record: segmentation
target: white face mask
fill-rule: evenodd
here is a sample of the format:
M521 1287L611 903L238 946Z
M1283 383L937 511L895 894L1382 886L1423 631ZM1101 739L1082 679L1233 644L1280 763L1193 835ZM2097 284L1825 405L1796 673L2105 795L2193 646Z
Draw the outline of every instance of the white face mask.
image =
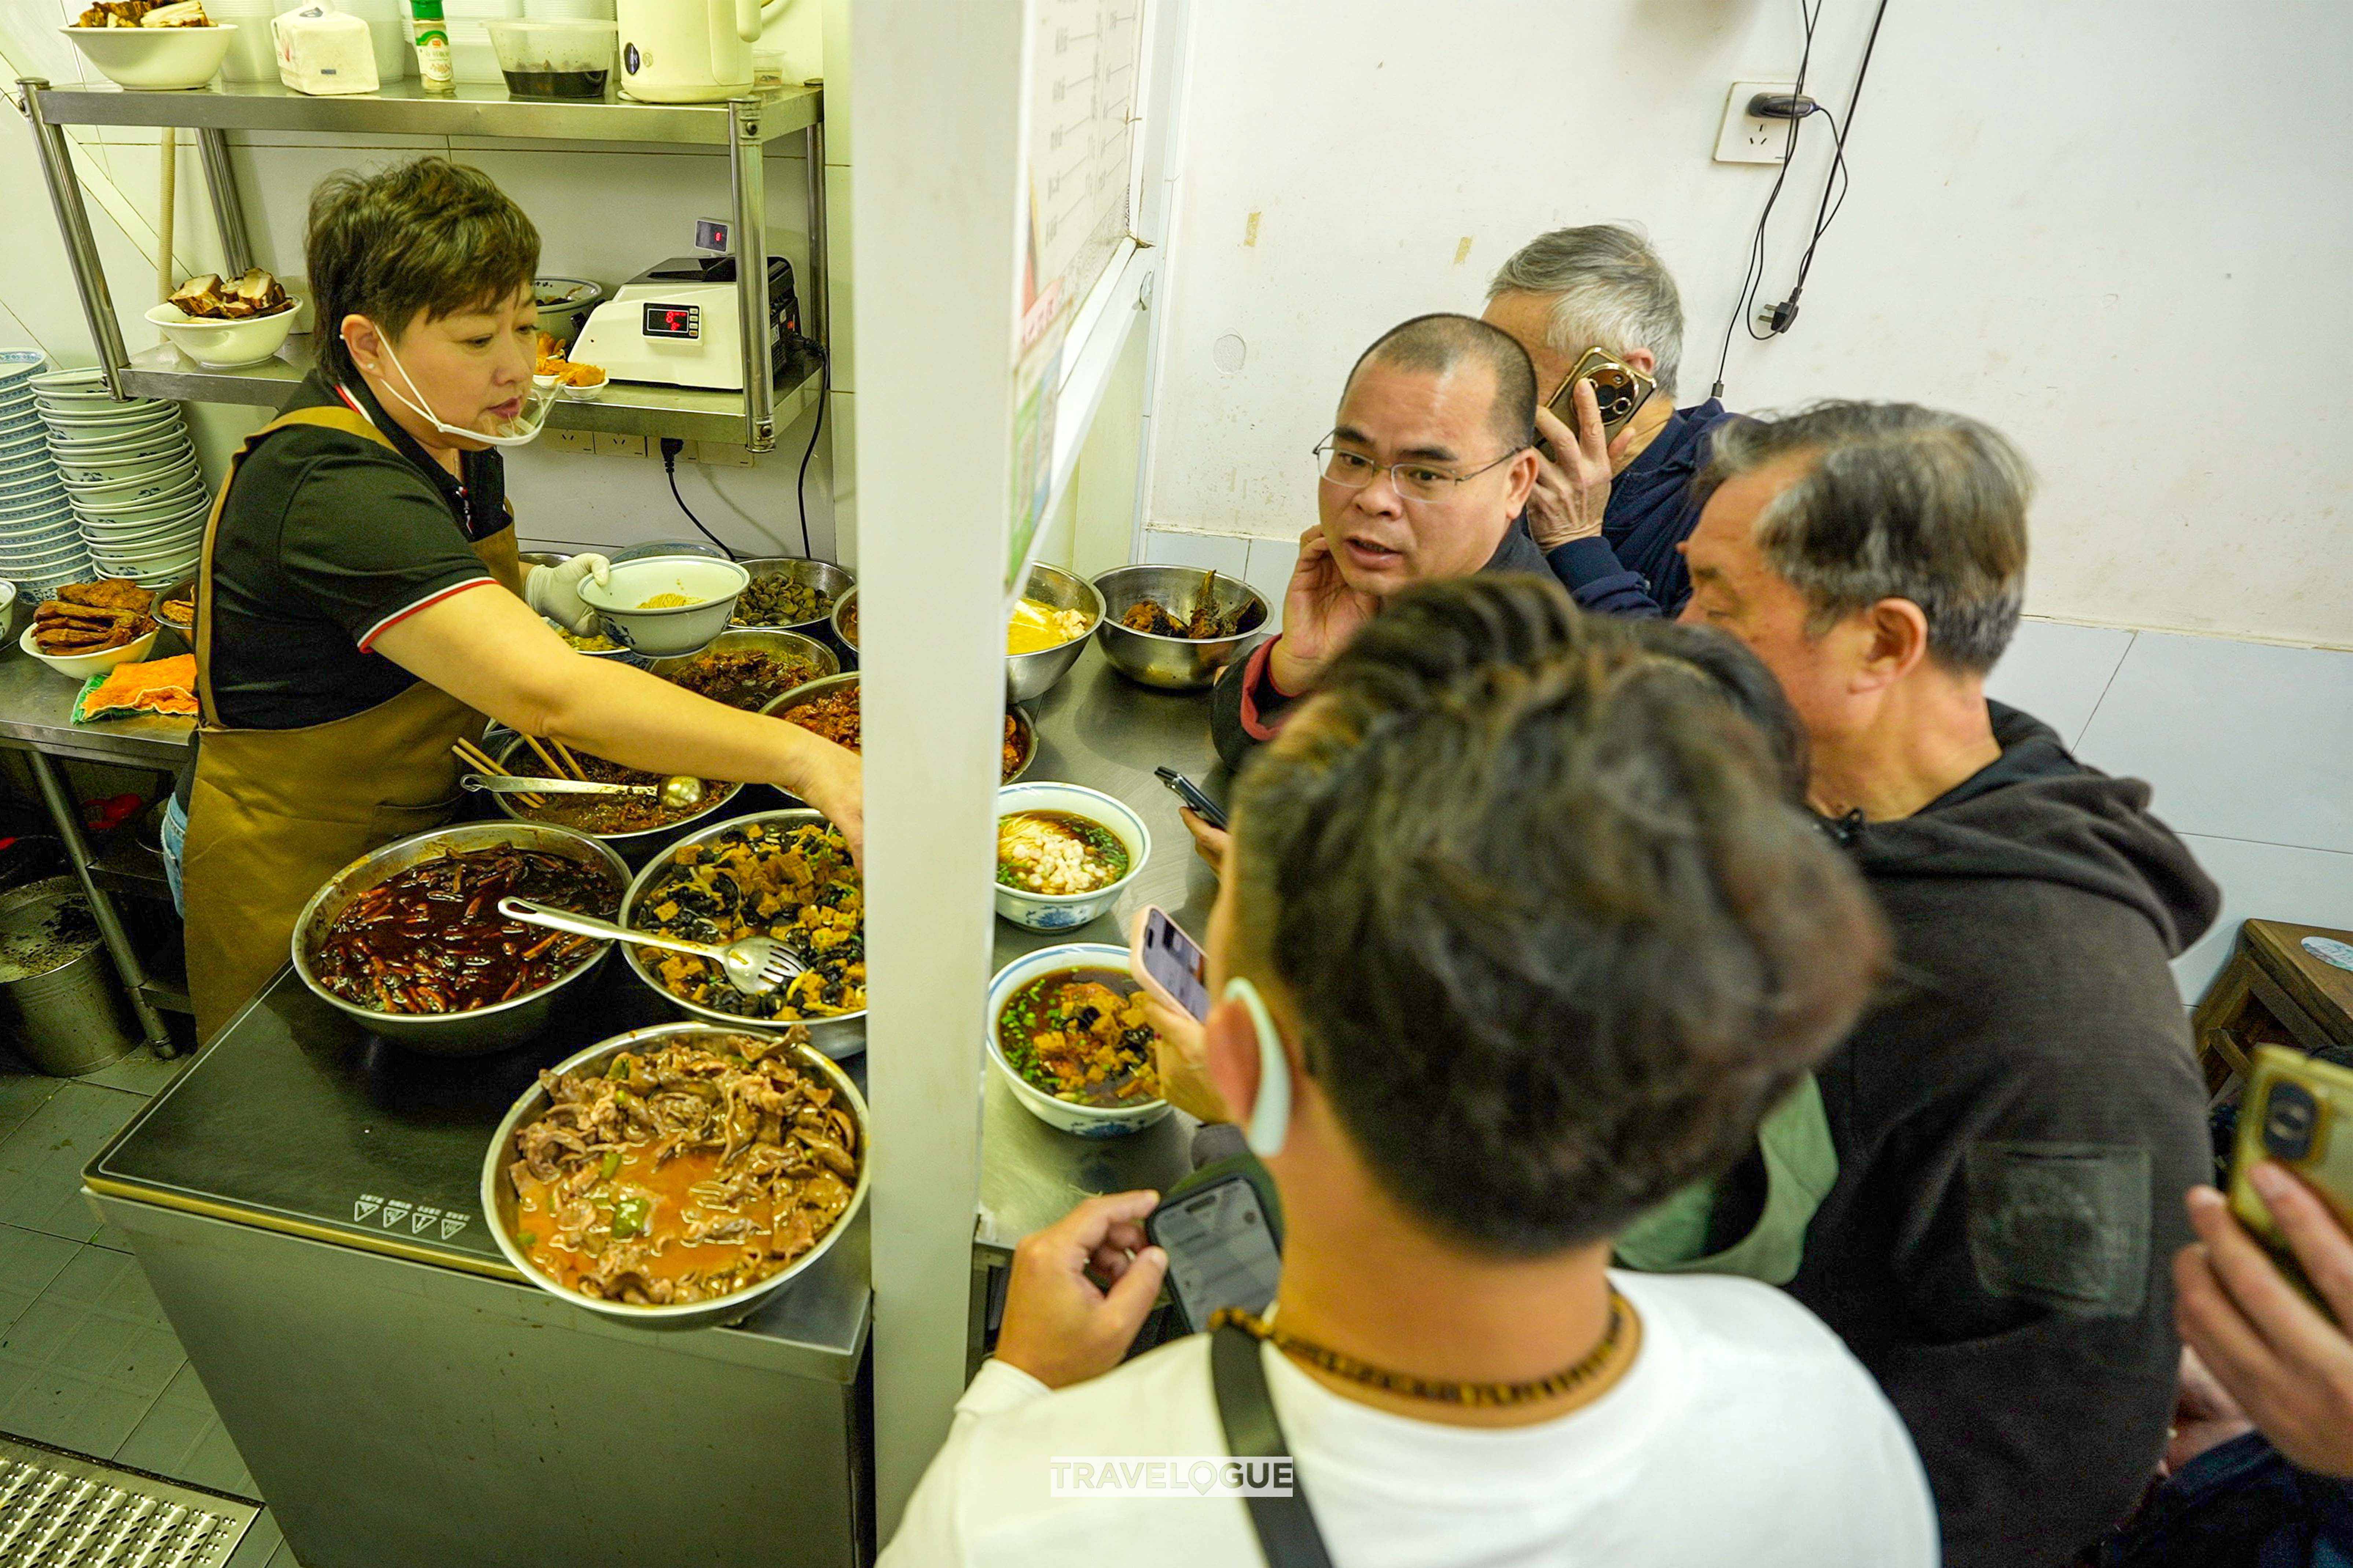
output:
M1263 998L1248 979L1234 976L1225 989L1225 999L1240 1002L1250 1017L1260 1051L1259 1086L1245 1131L1247 1147L1262 1159L1280 1153L1286 1141L1292 1104L1291 1071L1282 1041Z
M501 447L520 447L534 441L543 427L555 399L553 389L542 390L533 383L526 386L521 408L506 433L495 434L446 424L423 405L423 397L386 340L383 343L386 357L418 401L413 402L387 385L385 390L412 413L429 423L438 433Z

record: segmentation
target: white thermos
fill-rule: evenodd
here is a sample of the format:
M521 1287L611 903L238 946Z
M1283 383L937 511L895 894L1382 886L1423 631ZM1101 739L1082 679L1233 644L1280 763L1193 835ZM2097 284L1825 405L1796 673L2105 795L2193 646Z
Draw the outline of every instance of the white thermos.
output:
M616 0L620 90L631 100L654 102L705 102L749 95L754 82L752 47L762 31L761 0Z

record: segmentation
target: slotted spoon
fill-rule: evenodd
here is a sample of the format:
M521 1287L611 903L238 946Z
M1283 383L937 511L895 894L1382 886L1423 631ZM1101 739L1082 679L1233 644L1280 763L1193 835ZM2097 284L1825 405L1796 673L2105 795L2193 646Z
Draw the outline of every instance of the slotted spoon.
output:
M509 918L554 930L680 952L718 963L730 985L746 995L769 993L806 970L806 962L776 939L750 936L723 946L698 943L624 927L524 899L507 897L501 900L498 911Z

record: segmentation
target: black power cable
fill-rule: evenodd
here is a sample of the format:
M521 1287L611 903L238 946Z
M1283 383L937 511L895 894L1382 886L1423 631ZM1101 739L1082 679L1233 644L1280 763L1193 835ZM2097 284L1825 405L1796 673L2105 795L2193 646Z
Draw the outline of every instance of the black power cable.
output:
M741 559L736 552L702 522L684 501L675 478L675 462L682 447L682 440L673 437L662 437L659 443L659 449L669 484L676 502L696 529L731 561Z
M1743 282L1725 329L1719 353L1719 363L1710 396L1722 398L1733 330L1745 320L1763 279L1765 237L1769 220L1785 184L1805 116L1801 114L1790 118L1784 151L1773 184L1754 230ZM1792 99L1802 100L1816 27L1824 0L1816 0L1810 9L1805 0L1798 0L1804 41Z
M1887 8L1888 0L1879 1L1850 97L1845 124L1832 121L1835 138L1831 172L1826 179L1812 234L1799 264L1790 295L1784 304L1788 319L1794 321L1799 295L1809 276L1820 244L1841 207L1852 181L1844 159L1845 143L1857 118L1861 95L1875 50L1876 42ZM1831 195L1833 184L1839 186L1835 205Z
M804 546L804 558L814 558L807 506L806 483L808 468L823 428L827 404L829 400L829 354L825 348L811 345L819 357L820 372L820 395L816 422L800 466L797 486L800 524Z

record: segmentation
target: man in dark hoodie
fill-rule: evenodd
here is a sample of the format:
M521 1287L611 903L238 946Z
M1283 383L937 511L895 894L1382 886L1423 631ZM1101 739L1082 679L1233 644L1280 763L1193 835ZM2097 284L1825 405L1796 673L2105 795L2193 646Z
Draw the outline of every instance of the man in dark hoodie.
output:
M1837 1170L1804 1232L1791 1291L1844 1337L1907 1421L1937 1498L1947 1563L1962 1568L2062 1563L2133 1505L2164 1446L2179 1365L2167 1260L2187 1238L2182 1194L2211 1170L2187 1018L2166 963L2212 921L2219 894L2176 837L2148 813L2148 787L2084 768L2037 720L1985 700L1982 682L2016 627L2027 552L2025 464L1999 435L1969 419L1908 405L1834 403L1716 431L1702 520L1685 548L1694 592L1683 618L1731 631L1774 669L1810 737L1809 801L1868 877L1896 933L1896 983L1817 1076Z
M1286 712L1385 600L1414 584L1498 571L1546 572L1546 559L1517 520L1535 483L1535 377L1526 353L1505 331L1467 316L1437 313L1411 319L1378 338L1350 371L1331 432L1316 447L1319 522L1305 532L1284 600L1283 634L1228 668L1212 693L1212 738L1229 768L1271 735Z

